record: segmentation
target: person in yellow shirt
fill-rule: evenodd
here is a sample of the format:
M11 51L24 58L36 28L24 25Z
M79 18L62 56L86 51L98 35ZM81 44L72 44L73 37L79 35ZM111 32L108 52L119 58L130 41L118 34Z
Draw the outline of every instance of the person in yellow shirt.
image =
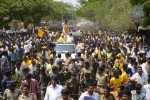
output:
M120 62L119 58L117 56L117 59L115 60L113 68L119 68L123 73L123 67L121 63Z
M123 73L119 76L121 77L123 83L127 83L129 78L126 72L128 65L129 64L123 63L123 68L124 72L121 72Z
M135 39L136 44L137 43L140 43L141 41L141 37L138 37L138 35Z
M61 34L60 38L58 40L59 43L66 43L67 41L66 36L65 38L64 34Z
M98 58L99 62L103 56L104 57L105 57L105 53L103 51L103 47L99 47L98 50L95 50L95 54L97 54Z
M85 60L87 57L84 49L81 49L81 57Z
M119 53L117 56L121 64L122 62L123 64L124 60L123 56Z
M117 69L115 69L114 72L114 78L113 76L110 80L110 84L109 84L114 90L112 91L117 91L119 86L122 84L122 80L119 74L119 70Z
M22 63L24 65L26 65L24 66L28 68L31 64L31 60L26 57L25 57Z
M46 71L48 75L49 73L49 76L52 72L52 68L56 66L56 65L53 58L51 58L50 57L49 62L50 63L46 64Z

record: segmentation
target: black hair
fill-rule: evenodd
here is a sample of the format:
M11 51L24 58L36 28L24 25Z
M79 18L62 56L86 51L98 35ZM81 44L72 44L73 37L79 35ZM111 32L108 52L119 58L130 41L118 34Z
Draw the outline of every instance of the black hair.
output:
M59 57L57 58L61 58L61 54L59 52L57 56Z
M52 69L53 72L59 69L57 68L59 67L54 66Z
M109 91L111 90L109 86L106 86L103 88Z
M43 66L40 70L41 72L45 72L46 68L44 67Z
M30 86L28 84L24 84L23 87L27 87L29 90Z
M69 95L69 90L68 89L64 89L61 91L61 95Z
M36 64L36 67L39 68L42 66L40 64Z
M135 87L136 90L138 90L142 88L142 85L140 84L136 84Z
M87 82L87 88L91 87L89 86L94 86L94 83L93 82L89 82L88 84Z
M127 63L123 63L123 69L127 70L126 69L128 68L128 64Z
M127 89L124 89L122 93L127 95L130 96L131 96L131 92Z
M25 79L31 79L32 78L32 74L29 73L25 75Z

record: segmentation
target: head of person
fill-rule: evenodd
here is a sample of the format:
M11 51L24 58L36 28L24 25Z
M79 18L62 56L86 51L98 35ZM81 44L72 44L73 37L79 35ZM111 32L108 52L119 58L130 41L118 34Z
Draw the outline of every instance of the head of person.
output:
M90 66L89 61L85 61L84 63L84 67L87 68L91 67Z
M90 73L84 73L85 79L89 79L90 77Z
M10 91L14 91L15 90L16 82L15 80L10 80L12 81L7 81L7 86Z
M25 75L25 78L28 83L30 83L32 78L32 74L29 73Z
M27 62L28 60L28 58L26 57L24 57L24 61Z
M142 85L140 84L136 84L135 87L136 93L138 94L142 93L141 92Z
M69 52L67 52L66 54L65 52L65 57L68 58L69 56Z
M125 87L126 86L122 85L118 87L118 95L121 96L123 91L125 88Z
M40 70L40 74L42 75L46 75L46 68L42 67Z
M59 58L61 58L61 54L59 52L57 56Z
M64 34L61 34L61 37L64 38Z
M128 67L128 64L127 63L123 63L123 70L126 71Z
M55 66L52 68L52 71L55 75L58 71L58 67Z
M130 64L133 65L136 60L134 57L130 57Z
M65 24L67 24L67 22L69 21L65 20Z
M29 68L23 68L22 71L25 76L28 72L29 74Z
M68 100L69 92L69 90L67 89L63 89L61 92L61 93L63 100Z
M150 58L147 58L147 63L150 67Z
M19 71L20 70L21 64L21 62L17 62L16 67Z
M91 64L94 64L95 62L95 58L93 56L90 60Z
M115 69L114 72L114 76L115 78L119 78L120 72L118 69Z
M135 61L133 65L134 68L137 69L138 63Z
M131 100L131 92L129 90L125 89L124 89L122 93L122 100Z
M9 70L4 71L4 75L8 77L12 76L11 75L11 70L7 69Z
M31 62L33 66L37 64L36 63L35 60L32 60Z
M40 71L41 65L40 64L36 64L36 71Z
M137 79L133 77L131 77L128 83L130 86L135 86L137 83Z
M142 75L142 67L140 66L138 66L137 69L138 74L141 75Z
M97 73L102 74L103 74L105 67L103 67L102 65L98 67Z
M104 89L104 95L105 97L109 97L110 93L110 87L108 86L107 85Z
M53 76L51 80L51 85L54 87L56 87L58 79L57 77Z
M76 60L77 59L71 59L71 63L74 64L75 64Z
M50 58L49 61L50 64L53 64L54 63L54 59L52 58Z
M26 96L29 94L30 90L30 86L28 84L24 84L26 85L23 85L23 89L22 94Z
M88 88L87 87L88 94L92 95L94 91L94 84L93 83L89 83L87 84Z

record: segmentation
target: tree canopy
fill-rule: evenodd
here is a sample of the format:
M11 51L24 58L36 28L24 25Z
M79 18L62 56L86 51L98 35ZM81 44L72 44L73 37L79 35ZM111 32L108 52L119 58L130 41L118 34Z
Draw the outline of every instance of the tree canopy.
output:
M66 3L60 2L56 2L52 0L2 0L0 3L0 26L2 27L6 25L13 20L18 20L24 22L25 27L26 26L32 22L32 23L36 23L41 21L42 19L46 18L55 20L59 20L63 17L62 16L65 18L70 18L70 16L72 16L71 10L68 9L72 8L72 6Z
M92 21L92 22L97 23L99 24L101 29L116 31L118 31L122 32L128 29L136 29L137 31L137 27L141 21L142 20L138 20L138 21L132 17L132 12L135 6L132 5L138 5L139 3L143 4L144 16L143 22L142 25L147 26L149 24L150 18L149 20L150 12L150 0L88 0L88 2L84 2L87 0L77 0L80 2L82 6L77 10L77 14L82 17Z

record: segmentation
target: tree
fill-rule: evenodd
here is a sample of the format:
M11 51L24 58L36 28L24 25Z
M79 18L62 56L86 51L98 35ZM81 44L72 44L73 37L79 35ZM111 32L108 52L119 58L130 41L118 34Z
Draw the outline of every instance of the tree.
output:
M86 4L82 5L82 7L77 10L77 14L80 16L90 20L94 22L99 23L100 27L101 28L107 30L118 31L122 32L127 29L129 29L133 26L131 14L132 10L132 6L130 5L129 1L125 0L89 0Z
M71 5L65 3L53 1L54 0L2 0L0 3L0 27L2 27L6 25L13 20L18 20L24 22L24 26L27 27L30 23L34 23L35 24L39 22L43 19L47 18L49 19L58 20L62 19L62 15L63 16L69 17L72 16L72 13L69 13L72 11L68 10L71 8Z

